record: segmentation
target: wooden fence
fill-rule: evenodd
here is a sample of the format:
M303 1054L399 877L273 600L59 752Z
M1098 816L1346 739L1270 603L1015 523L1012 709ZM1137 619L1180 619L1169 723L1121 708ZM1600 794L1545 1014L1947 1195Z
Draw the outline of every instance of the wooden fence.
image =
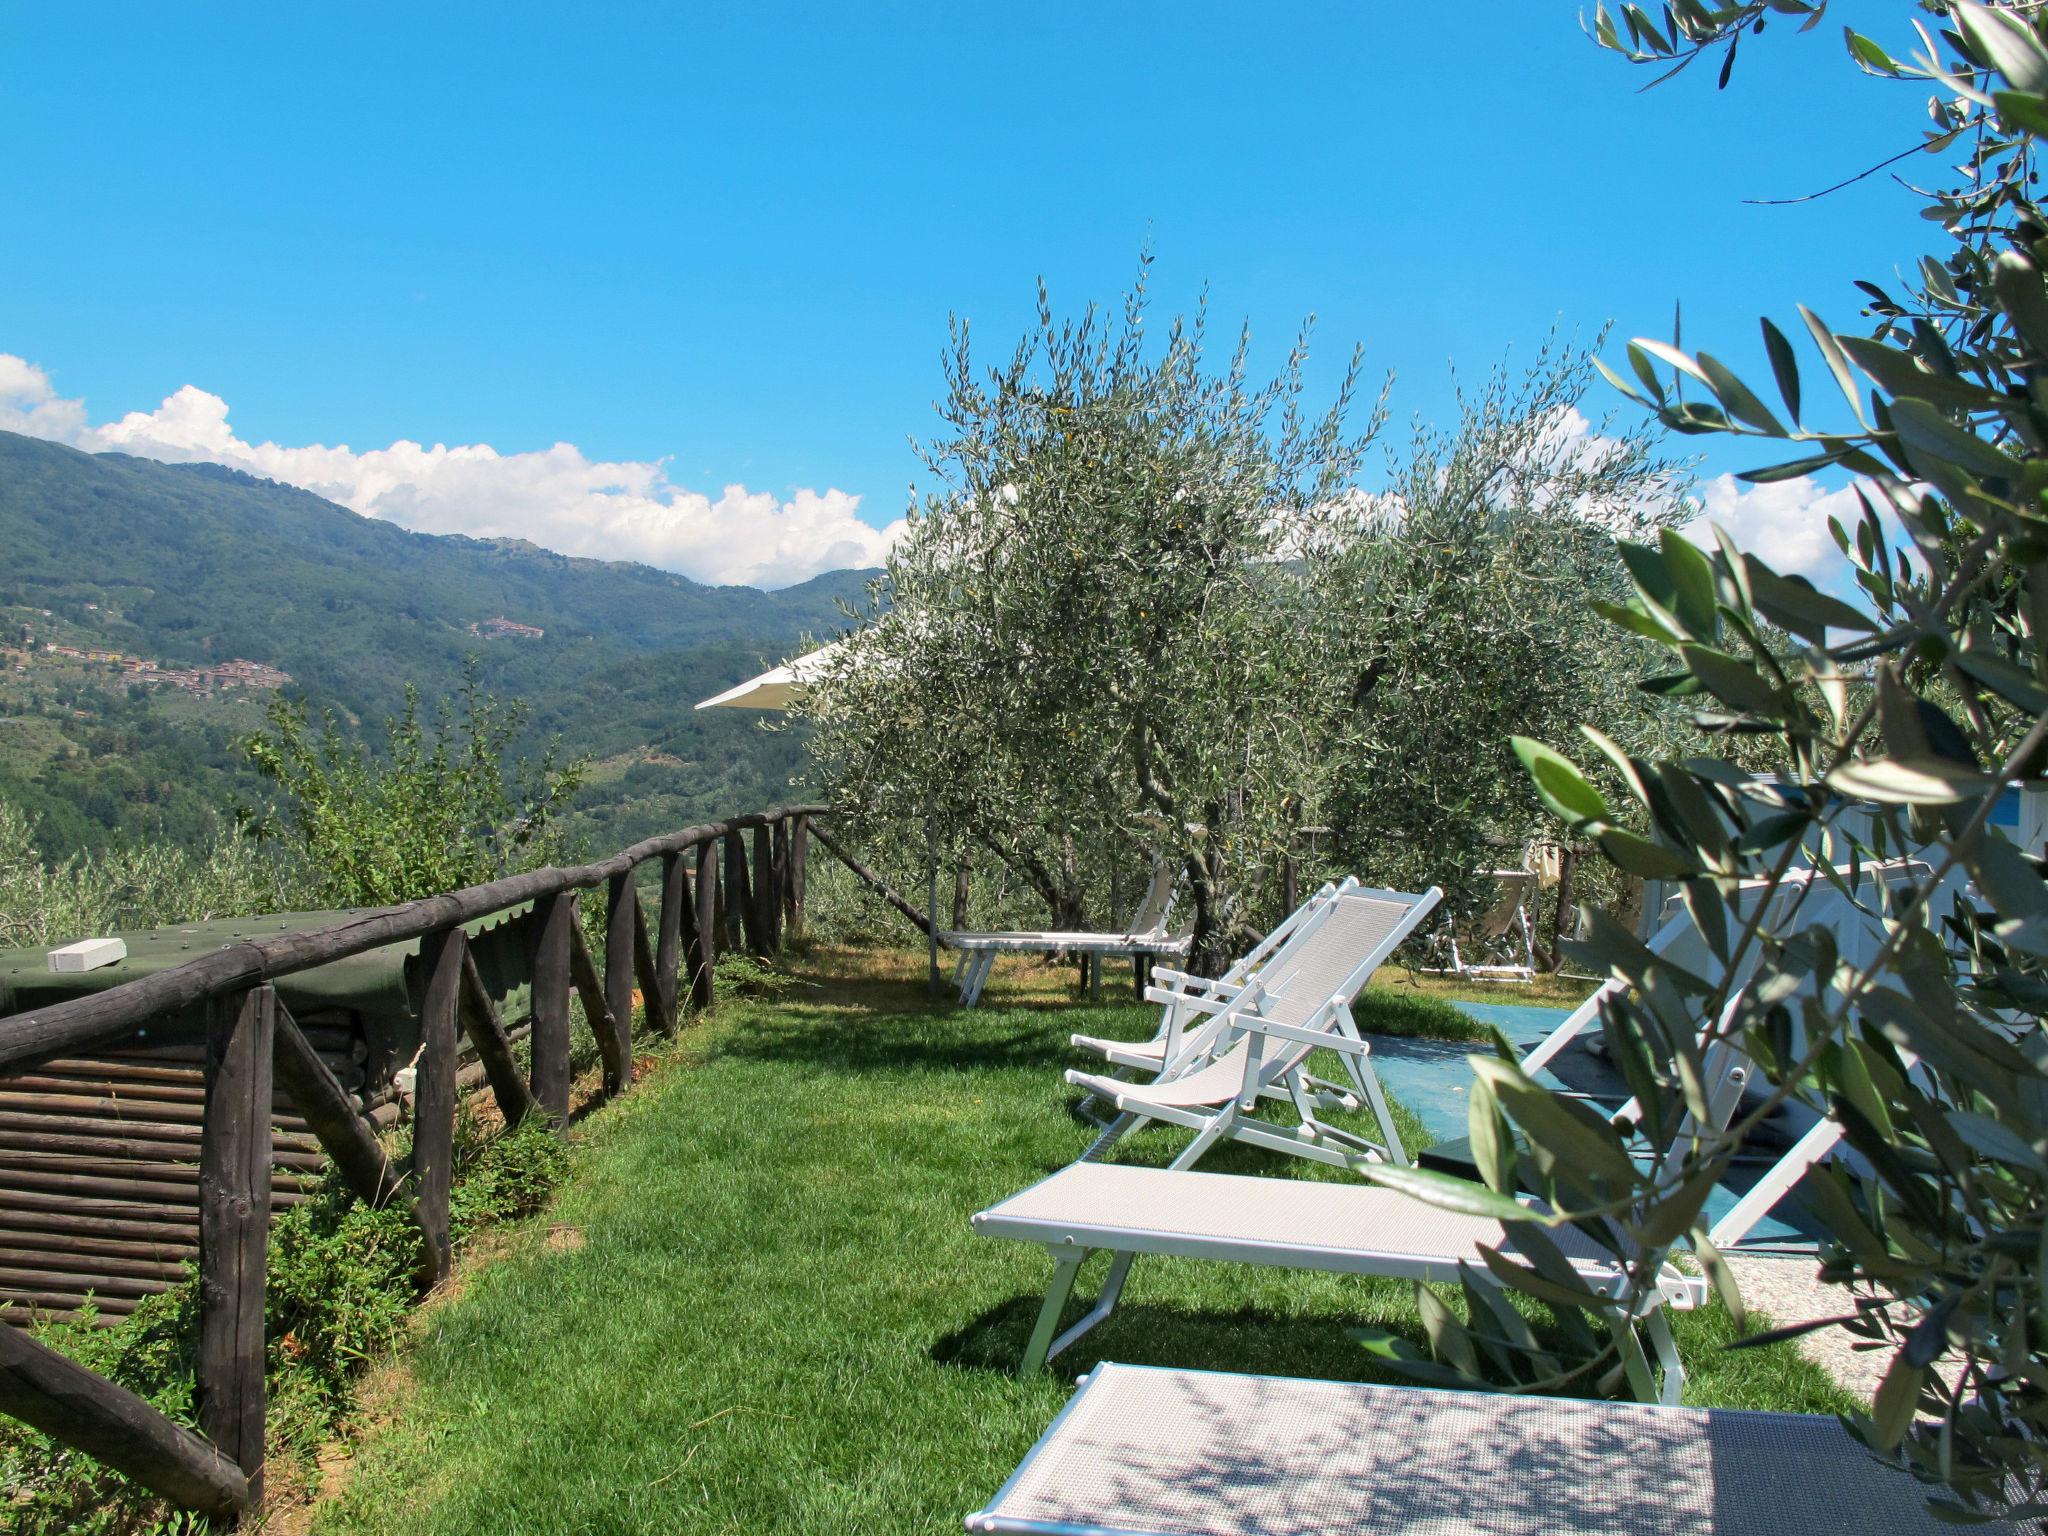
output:
M119 1470L175 1505L229 1519L261 1503L265 1420L265 1289L271 1198L273 1089L288 1096L350 1187L372 1203L406 1201L421 1233L420 1283L429 1287L446 1279L452 1262L449 1213L460 1035L467 1033L508 1124L536 1111L563 1122L570 1106L571 992L579 998L599 1046L607 1097L631 1086L635 989L651 1027L673 1034L685 1007L709 1008L717 953L743 945L759 955L779 949L784 931L801 932L809 821L826 806L779 807L648 839L599 864L545 869L357 916L329 926L243 942L108 991L0 1020L0 1070L16 1070L127 1040L152 1022L194 1007L206 1010L205 1100L199 1152L201 1333L197 1363L198 1434L175 1423L137 1396L12 1328L0 1325L0 1410ZM421 1048L415 1071L412 1167L401 1177L371 1125L285 1008L272 984L277 978L386 945L421 941ZM520 1071L506 1029L469 953L463 924L534 902L529 1070ZM604 891L604 967L595 964L577 916L580 891ZM652 924L639 898L635 872L658 859L661 895Z

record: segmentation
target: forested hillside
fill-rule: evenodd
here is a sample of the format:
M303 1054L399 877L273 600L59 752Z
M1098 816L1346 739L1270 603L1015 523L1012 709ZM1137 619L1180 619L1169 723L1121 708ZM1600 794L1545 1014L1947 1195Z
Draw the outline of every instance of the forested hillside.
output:
M780 592L707 587L647 566L567 558L524 543L423 534L362 516L306 492L211 465L170 465L0 433L0 794L30 810L47 851L57 854L114 835L193 836L216 809L257 795L232 742L260 723L265 668L289 675L289 689L373 733L413 682L430 702L457 685L466 657L477 656L485 686L533 705L532 746L559 730L566 750L600 760L587 796L593 834L631 831L697 807L774 797L790 777L794 745L742 712L694 715L689 705L839 625L836 600L859 591L862 573L837 572ZM199 675L234 659L257 664L256 686Z

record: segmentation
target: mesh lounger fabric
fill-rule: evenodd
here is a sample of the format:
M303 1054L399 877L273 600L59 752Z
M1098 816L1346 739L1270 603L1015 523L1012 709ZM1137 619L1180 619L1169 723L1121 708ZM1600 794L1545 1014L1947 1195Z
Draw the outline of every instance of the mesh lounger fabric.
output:
M1359 963L1383 944L1396 929L1414 915L1415 905L1356 894L1344 894L1335 899L1333 912L1311 934L1283 975L1274 976L1271 967L1261 978L1265 985L1255 1009L1259 1015L1284 1024L1306 1024L1316 1009L1347 988Z
M1090 932L984 933L944 931L942 937L948 946L959 950L990 949L1032 952L1051 950L1135 950L1177 953L1188 948L1188 937L1151 934Z
M1333 910L1297 950L1276 958L1259 979L1264 985L1253 1010L1258 1016L1291 1025L1306 1025L1321 1005L1346 988L1355 968L1414 914L1414 904L1354 894L1336 896ZM1120 1054L1164 1062L1164 1038L1143 1042L1124 1042L1076 1035L1074 1044L1112 1058ZM1234 1072L1227 1083L1217 1078L1212 1091L1189 1098L1183 1094L1161 1102L1189 1105L1220 1103L1232 1097L1240 1077Z
M1089 1249L1190 1256L1360 1274L1395 1274L1454 1282L1460 1261L1481 1266L1478 1244L1514 1249L1502 1225L1492 1219L1451 1213L1391 1190L1371 1186L1079 1162L973 1217L974 1228L983 1235ZM1550 1236L1590 1284L1615 1275L1613 1258L1577 1229L1559 1228ZM1692 1304L1703 1297L1704 1282L1668 1270L1667 1295L1676 1305Z
M1155 1084L1127 1084L1103 1075L1075 1075L1078 1083L1122 1105L1197 1108L1220 1106L1235 1098L1243 1085L1248 1044L1240 1043L1224 1056L1184 1076ZM1269 1083L1293 1068L1308 1055L1308 1047L1288 1046L1283 1053L1273 1053L1261 1059L1260 1079Z
M1706 1536L1951 1536L1956 1529L1927 1513L1925 1488L1870 1458L1832 1418L1746 1411L1713 1411L1105 1365L1088 1378L1003 1491L965 1524L970 1531L1073 1536Z

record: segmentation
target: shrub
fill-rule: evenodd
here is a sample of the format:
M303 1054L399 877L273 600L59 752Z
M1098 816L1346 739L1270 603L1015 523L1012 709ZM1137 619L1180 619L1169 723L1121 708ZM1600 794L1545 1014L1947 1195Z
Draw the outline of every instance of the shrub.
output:
M271 1457L306 1462L352 1407L355 1381L400 1336L414 1302L418 1244L409 1215L397 1205L374 1209L359 1203L332 1173L310 1199L279 1211L272 1228L267 1277L269 1432ZM20 1536L183 1536L207 1529L207 1522L164 1505L112 1470L11 1419L0 1418L0 1485ZM43 1342L135 1392L178 1423L195 1424L194 1372L199 1320L198 1280L191 1278L140 1303L133 1314L109 1327L97 1326L90 1316L41 1324L34 1329ZM566 1174L568 1150L552 1128L537 1118L495 1136L484 1137L471 1123L458 1148L450 1218L458 1240L496 1223L519 1219L540 1209Z

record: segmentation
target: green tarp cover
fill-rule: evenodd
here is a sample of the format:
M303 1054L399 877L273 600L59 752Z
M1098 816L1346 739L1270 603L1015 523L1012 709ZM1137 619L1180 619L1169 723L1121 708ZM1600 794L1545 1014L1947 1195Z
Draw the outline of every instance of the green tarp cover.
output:
M183 964L214 950L255 939L327 926L356 914L346 911L284 913L209 921L101 936L122 938L128 955L117 963L81 973L51 973L45 948L0 950L0 1018L101 991ZM319 1018L346 1011L380 1025L386 1037L403 1042L417 1036L419 939L385 946L279 978L275 984L283 1005L297 1017ZM530 971L525 920L531 907L523 906L466 925L480 974L508 1023L527 1010L526 990ZM193 1017L178 1025L179 1034L199 1024ZM153 1034L163 1039L162 1020Z

